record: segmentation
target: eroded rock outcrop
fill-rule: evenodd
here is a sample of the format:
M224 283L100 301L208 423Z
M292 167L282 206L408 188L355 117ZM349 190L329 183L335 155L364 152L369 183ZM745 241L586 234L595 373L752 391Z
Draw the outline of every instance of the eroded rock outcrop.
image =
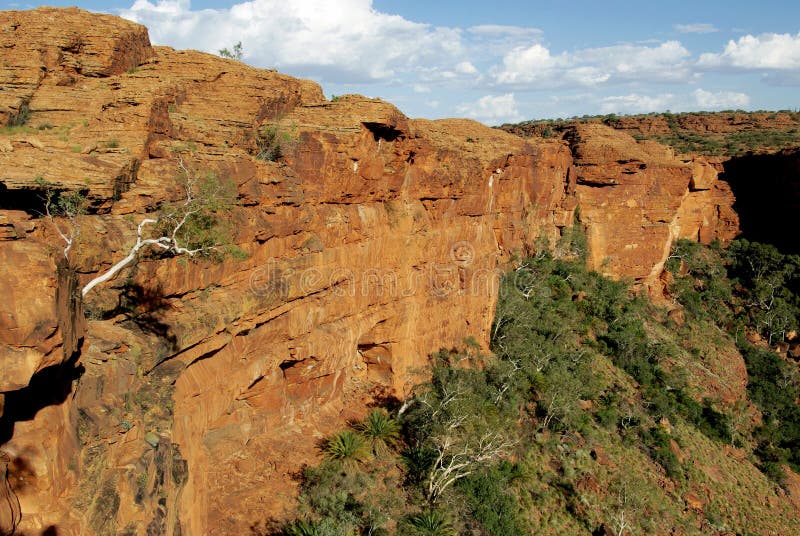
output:
M633 116L625 116L610 118L606 122L614 128L633 135L652 136L667 136L675 133L682 134L707 135L737 133L752 131L786 131L797 128L800 124L800 116L790 111L774 112L753 112L734 111L717 113L694 113Z
M591 267L614 277L629 277L657 295L660 289L659 278L673 242L676 238L689 238L708 243L715 239L726 241L735 237L738 232L738 218L732 207L734 200L729 184L717 180L718 171L701 156L688 161L678 159L670 148L651 141L637 141L628 135L599 124L577 124L563 134L572 149L576 172L575 196L580 210L580 219L588 233Z
M643 144L605 128L577 129L568 142L524 139L465 120L410 120L389 103L350 95L329 103L316 84L200 53L150 46L145 29L128 21L71 10L41 9L26 13L0 12L0 59L10 66L3 83L0 117L19 126L0 133L0 277L9 290L0 308L0 365L3 371L5 449L12 458L25 531L57 526L60 534L236 534L269 517L281 517L293 508L297 470L317 456L316 442L379 396L404 396L433 351L473 338L487 344L502 263L542 237L553 241L573 221L576 205L589 236L592 266L654 288L674 237L729 238L737 228L730 193L704 161L681 161L658 144ZM82 283L128 253L137 222L179 194L176 187L180 164L236 183L238 206L228 214L234 241L247 257L210 263L147 255L114 281L64 310L73 277L58 277L59 239L41 215L41 186L84 191L91 205L69 263ZM282 130L281 159L264 158L264 128ZM58 395L45 398L31 386Z

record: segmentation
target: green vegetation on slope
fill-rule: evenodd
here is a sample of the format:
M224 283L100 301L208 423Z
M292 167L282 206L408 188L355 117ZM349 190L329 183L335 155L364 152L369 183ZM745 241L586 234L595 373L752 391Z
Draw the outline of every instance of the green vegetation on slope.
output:
M750 395L765 415L764 424L754 428L749 419L739 418L749 403L717 400L707 381L728 364L715 362L713 356L735 352L734 343L716 324L751 318L731 305L741 280L725 283L727 266L717 261L724 252L680 244L672 258L675 291L686 304L687 321L679 325L626 285L585 269L585 238L571 230L555 249L518 262L502 281L492 339L492 355L484 355L471 346L462 351L443 351L431 357L430 381L415 388L409 399L376 411L323 443L324 462L305 471L300 500L301 518L274 533L294 535L604 534L714 533L725 530L741 534L788 533L795 515L789 503L778 499L778 486L747 459L759 455L762 471L774 472L782 460L792 461L784 419L798 420L784 397L774 398L767 386L779 372L775 361L762 356L748 359L748 371L760 378L751 382ZM706 301L726 314L705 308ZM733 444L738 457L727 455Z
M753 430L753 438L756 443L755 452L764 471L779 482L783 479L782 463L800 472L800 384L797 365L784 359L771 348L777 344L783 345L787 336L794 338L800 325L800 256L783 254L773 246L742 240L734 241L726 251L716 245L709 247L683 240L677 243L667 267L677 275L670 289L693 318L714 321L733 336L746 364L748 376L748 395L762 413L764 421Z
M662 136L655 136L651 138L663 144L672 146L679 153L696 153L715 156L725 155L730 156L739 156L749 153L767 151L773 152L782 149L800 146L800 135L797 129L792 129L785 131L776 129L754 130L717 134L698 134L676 126L673 127L674 123L670 123L672 133ZM634 135L640 139L646 139L646 136Z

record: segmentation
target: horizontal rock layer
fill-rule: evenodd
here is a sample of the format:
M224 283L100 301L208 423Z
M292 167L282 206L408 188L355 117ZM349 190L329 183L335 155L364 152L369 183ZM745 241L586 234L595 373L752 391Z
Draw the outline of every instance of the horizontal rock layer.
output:
M711 163L679 160L667 149L600 126L577 127L565 141L527 140L465 120L411 120L386 102L351 95L328 102L316 84L201 53L150 46L145 28L113 17L46 8L28 12L0 12L0 60L7 64L0 94L0 120L19 125L0 132L0 275L8 292L0 308L0 365L2 371L4 449L12 459L9 470L22 505L25 531L58 526L59 534L108 533L130 529L135 533L240 534L267 517L283 517L293 509L297 470L318 456L316 442L378 397L404 396L425 367L429 353L472 337L487 346L500 273L513 254L529 252L539 238L553 242L576 219L588 232L591 266L659 292L660 272L674 238L729 239L738 232L732 194ZM239 205L226 216L244 258L210 262L147 256L81 304L90 320L84 325L66 290L78 278L83 283L124 256L134 240L136 224L175 196L180 166L235 182ZM70 260L76 276L62 265L59 237L41 214L43 181L58 189L84 191L91 204ZM276 133L282 157L274 162L255 157L265 152L264 130ZM32 397L42 386L65 396Z

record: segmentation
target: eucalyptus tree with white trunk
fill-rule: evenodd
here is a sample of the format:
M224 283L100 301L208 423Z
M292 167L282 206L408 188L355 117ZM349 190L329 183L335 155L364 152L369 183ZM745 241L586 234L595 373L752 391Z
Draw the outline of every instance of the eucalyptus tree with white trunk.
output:
M212 173L200 174L188 168L182 159L178 159L179 174L183 195L179 201L162 205L161 210L153 217L145 217L137 225L135 242L124 257L89 281L80 291L83 298L95 287L116 277L122 270L136 262L144 251L150 249L173 256L186 255L192 257L220 251L226 241L219 214L232 208L235 197L234 185L219 180ZM52 186L41 183L46 187L45 214L64 243L63 254L67 262L81 230L81 220L85 214L86 198L77 192L63 192L56 195Z
M442 373L443 377L436 379L416 393L406 410L408 421L419 425L419 436L414 439L419 448L431 455L424 477L426 498L431 505L435 504L449 488L459 481L507 456L515 446L515 440L508 432L508 424L497 417L496 413L485 409L500 401L497 394L475 388L468 375L460 375L435 369L433 374Z

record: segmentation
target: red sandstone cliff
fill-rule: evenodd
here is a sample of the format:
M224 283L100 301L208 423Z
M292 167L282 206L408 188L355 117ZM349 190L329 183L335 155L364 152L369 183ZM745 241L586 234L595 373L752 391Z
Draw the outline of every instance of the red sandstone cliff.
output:
M717 238L727 242L738 234L738 217L732 209L734 198L727 183L718 180L718 170L701 157L684 160L677 158L670 148L648 141L637 142L629 135L598 124L572 126L563 134L572 150L575 168L575 195L580 211L580 221L587 230L592 268L616 277L629 277L658 294L658 280L674 239L681 238L695 239L707 243Z
M512 253L530 248L538 237L553 239L573 221L575 206L588 233L592 267L657 290L660 272L674 238L729 239L738 231L731 192L705 160L679 160L667 149L600 126L577 127L567 141L527 140L465 120L411 121L389 103L350 95L329 103L316 84L204 54L150 46L145 28L113 17L46 8L28 12L0 12L0 60L3 64L0 118L25 125L0 133L0 275L7 291L0 309L0 364L5 405L1 429L11 477L25 516L22 527L34 531L57 525L60 534L100 533L235 534L267 516L280 516L293 504L294 472L317 455L315 442L380 394L403 395L430 352L458 344L469 335L487 343L500 270ZM236 182L239 205L230 215L235 241L248 257L215 263L148 257L87 298L87 322L71 302L77 277L83 283L121 257L133 241L135 224L173 195L179 154L190 166ZM40 216L40 178L59 187L85 191L92 205L72 261L77 274L58 266L57 236ZM261 126L277 118L291 136L279 163L256 159L255 136Z
M750 131L766 131L770 130L787 131L800 127L800 117L797 113L788 111L776 112L740 112L733 111L717 113L695 113L634 116L621 116L608 120L608 125L631 134L646 136L668 135L675 131L691 133L697 135L708 135L745 132Z

